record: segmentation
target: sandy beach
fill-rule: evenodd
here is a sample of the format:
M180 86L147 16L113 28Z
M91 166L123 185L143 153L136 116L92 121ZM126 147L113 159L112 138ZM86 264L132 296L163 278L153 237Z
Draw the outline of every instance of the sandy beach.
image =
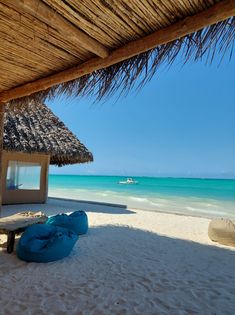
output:
M80 237L70 256L60 261L45 264L27 263L19 260L15 253L7 254L5 248L6 237L1 234L0 253L0 271L1 275L0 292L1 314L115 314L233 314L235 310L235 276L234 272L235 260L235 249L213 243L209 239L207 235L209 219L204 218L144 211L102 205L50 199L46 205L30 205L4 206L3 214L5 215L25 210L43 210L49 215L61 212L69 212L80 209L86 210L89 218L90 227L88 235Z

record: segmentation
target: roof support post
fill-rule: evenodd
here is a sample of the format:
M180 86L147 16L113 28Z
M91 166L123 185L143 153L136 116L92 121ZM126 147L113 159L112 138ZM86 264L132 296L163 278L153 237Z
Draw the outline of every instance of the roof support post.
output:
M3 194L2 185L3 180L2 175L2 161L3 149L3 145L4 127L4 120L5 104L1 102L0 103L0 217L2 217L2 192Z

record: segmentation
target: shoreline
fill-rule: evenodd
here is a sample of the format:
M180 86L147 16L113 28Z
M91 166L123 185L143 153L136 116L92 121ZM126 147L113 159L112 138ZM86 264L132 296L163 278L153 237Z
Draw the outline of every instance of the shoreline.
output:
M60 197L53 197L49 196L48 199L56 200L67 201L78 203L95 205L111 207L115 207L119 208L128 209L132 211L138 211L149 212L170 214L181 216L197 218L213 219L214 218L231 218L225 215L224 216L220 215L211 215L207 214L203 215L200 213L195 213L177 212L170 211L157 209L135 208L137 207L128 207L128 205L113 203L96 201L84 200Z
M53 199L58 200L69 201L81 203L85 203L88 204L86 203L97 205L101 205L114 207L123 208L127 208L127 205L121 204L112 203L106 202L92 201L86 200L74 199L70 198L66 198L54 197L48 196L48 199Z

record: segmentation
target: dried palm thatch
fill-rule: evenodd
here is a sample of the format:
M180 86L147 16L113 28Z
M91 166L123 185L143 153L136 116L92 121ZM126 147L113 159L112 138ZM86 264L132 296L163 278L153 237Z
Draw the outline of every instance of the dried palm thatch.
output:
M32 102L27 107L15 110L6 105L3 148L5 151L9 151L29 153L41 153L50 155L50 164L61 166L68 164L83 163L93 161L93 156L87 149L65 125L52 112L45 104Z
M189 17L196 15L220 3L229 3L231 8L232 0L207 0L203 1L193 0L134 0L130 1L124 0L100 0L82 1L70 0L66 1L52 0L25 0L23 6L20 2L8 0L0 0L0 9L3 13L0 17L0 36L0 45L2 39L5 50L0 53L0 68L7 70L7 74L0 75L0 101L1 99L1 92L54 74L97 58L101 60L97 55L103 57L130 42L143 38L152 33L166 28ZM197 61L205 57L206 61L211 62L216 54L220 54L222 59L227 51L231 59L235 35L235 19L231 10L231 17L215 24L194 32L189 32L186 36L176 37L176 39L117 63L103 67L96 67L95 71L81 75L78 79L63 83L21 99L19 103L27 103L32 99L42 102L46 99L62 93L70 95L92 95L98 100L109 96L118 91L122 94L128 92L135 84L139 89L156 73L161 64L170 65L180 56L183 64L191 60ZM83 40L79 46L75 35L77 30L82 31L88 38L84 45ZM68 26L72 27L72 36L68 31ZM88 39L96 40L90 44ZM19 102L11 100L12 105ZM45 19L50 13L50 19ZM35 27L31 27L33 21Z
M116 93L120 95L126 95L135 85L138 90L146 84L157 72L158 68L162 65L171 66L176 59L180 57L182 63L193 61L204 60L211 63L217 54L221 54L221 62L227 53L231 59L233 51L235 36L235 17L216 24L205 29L189 35L172 42L160 46L119 63L112 65L112 66L95 71L90 74L85 75L78 79L70 81L40 92L33 94L28 97L21 98L21 102L27 104L31 99L35 99L40 102L45 102L46 98L51 99L58 95L64 94L71 96L94 96L96 100L100 101L101 99L109 97ZM13 100L11 104L18 104L18 100Z

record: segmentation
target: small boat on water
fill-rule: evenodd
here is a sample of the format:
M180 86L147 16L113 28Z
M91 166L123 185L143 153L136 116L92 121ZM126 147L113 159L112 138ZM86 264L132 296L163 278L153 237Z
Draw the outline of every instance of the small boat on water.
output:
M122 184L138 184L138 181L133 180L133 178L128 178L124 181L120 181L117 183Z

